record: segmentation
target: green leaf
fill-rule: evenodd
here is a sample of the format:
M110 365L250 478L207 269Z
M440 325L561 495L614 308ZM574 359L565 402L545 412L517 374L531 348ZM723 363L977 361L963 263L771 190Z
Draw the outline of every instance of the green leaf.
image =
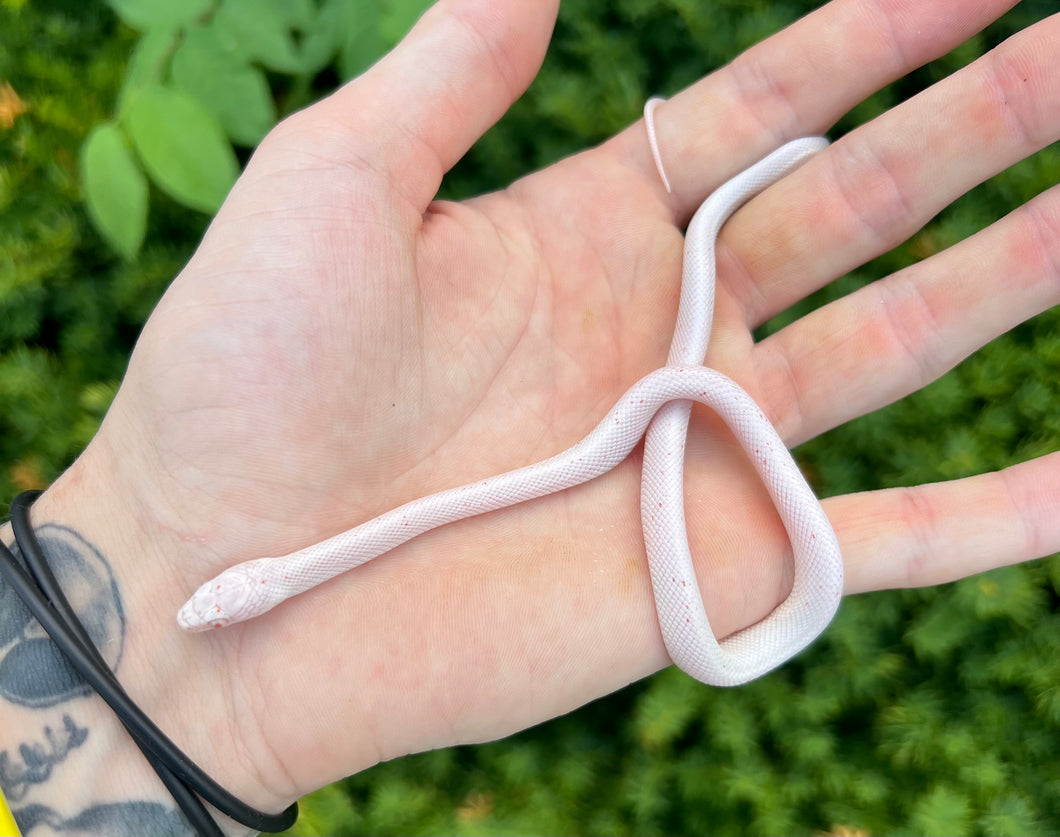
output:
M186 25L203 16L213 5L214 0L107 0L108 5L115 11L122 20L134 28L144 30L159 27L171 28Z
M389 0L381 5L383 10L379 22L380 34L388 49L404 37L422 15L430 4L427 0Z
M346 30L347 8L351 0L326 0L312 21L305 27L301 43L301 59L304 72L312 74L317 72L329 64L335 56L343 42Z
M360 74L405 36L430 4L427 0L384 0L378 3L365 3L354 0L339 1L343 7L345 20L341 31L345 33L339 55L339 68L341 77L348 79Z
M336 0L335 5L343 7L344 18L340 31L346 34L341 44L338 61L340 75L343 80L348 80L360 74L382 55L385 49L385 43L380 32L380 12L378 6L373 3L362 4L352 0Z
M209 213L218 209L238 175L239 168L234 154L217 119L187 92L174 88L156 85L145 88L129 104L124 117L124 122L142 162L154 181L173 198L190 207Z
M224 0L217 12L213 21L226 46L235 50L247 60L258 61L268 68L280 72L295 74L302 71L303 66L290 32L288 14L283 4L277 0Z
M226 49L221 39L212 27L194 27L187 32L183 42L174 55L171 70L173 82L190 93L215 115L230 138L241 145L255 146L276 122L276 109L263 72Z
M124 136L116 124L106 123L98 126L91 132L82 147L80 156L81 176L89 217L102 235L117 251L127 258L133 257L139 249L145 234L148 205L148 190L146 178L126 144Z
M140 38L129 61L119 98L118 113L123 112L129 101L138 91L149 85L161 82L165 75L166 68L177 42L177 30L169 28L156 28L148 31Z
M318 8L314 0L224 0L213 20L214 28L224 46L247 61L257 62L274 71L299 75L311 75L325 67L335 56L344 34L347 9L371 8L373 4L357 0L326 0Z
M311 27L317 14L316 3L312 0L284 0L276 5L286 24L305 30Z

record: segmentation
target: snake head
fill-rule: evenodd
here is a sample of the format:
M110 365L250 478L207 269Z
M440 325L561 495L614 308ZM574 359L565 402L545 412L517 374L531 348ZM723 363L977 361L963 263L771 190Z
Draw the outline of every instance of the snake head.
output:
M237 567L226 572L199 587L191 597L180 609L177 616L178 625L185 631L198 632L224 627L245 617L246 606L251 597L253 584L246 574Z

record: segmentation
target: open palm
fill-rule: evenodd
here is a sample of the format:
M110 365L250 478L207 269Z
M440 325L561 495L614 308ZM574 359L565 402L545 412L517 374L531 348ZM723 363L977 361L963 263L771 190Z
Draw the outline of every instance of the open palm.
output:
M413 498L543 459L580 439L632 382L665 362L678 299L683 224L710 190L789 138L820 132L872 91L972 34L1013 3L931 1L899 14L900 3L837 0L668 102L656 114L673 195L658 180L640 123L610 141L492 194L460 204L433 202L443 174L531 81L554 21L551 3L441 2L389 58L327 100L286 121L264 141L186 269L165 295L142 336L119 396L83 462L119 471L141 528L165 533L163 585L150 594L167 632L179 602L200 582L237 561L300 549ZM213 771L252 801L275 805L355 769L408 751L499 736L572 708L667 664L653 610L640 530L636 454L612 474L572 491L433 532L256 620L206 637L152 637L224 681L202 689L201 702L236 720L221 735L256 767L250 780L219 761ZM741 210L720 238L717 312L709 362L745 386L791 446L915 390L993 337L1056 301L1060 247L1041 231L1060 228L1060 195L1050 192L965 244L817 312L756 345L751 330L819 287L900 241L965 190L1060 136L1058 69L1060 18L1021 34L991 56L849 136ZM845 550L849 591L932 582L1054 551L1060 531L1044 512L1060 487L1060 464L1048 457L1006 472L957 483L832 500L826 507ZM697 409L688 449L686 498L691 544L711 621L720 636L756 622L786 597L791 571L787 537L752 469L717 419ZM985 527L976 510L1000 505L1011 513ZM963 549L970 562L942 563ZM845 48L826 35L842 28ZM890 562L869 561L885 548Z

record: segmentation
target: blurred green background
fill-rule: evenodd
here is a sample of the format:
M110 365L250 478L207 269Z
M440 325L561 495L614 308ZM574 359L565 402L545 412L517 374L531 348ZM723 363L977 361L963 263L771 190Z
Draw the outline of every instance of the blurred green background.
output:
M933 589L853 597L822 640L784 669L739 690L710 689L671 669L568 716L499 743L424 754L379 766L307 798L293 834L1060 834L1060 561L1052 558ZM112 397L143 321L197 244L214 207L253 145L273 122L366 68L405 32L425 3L406 0L0 0L0 404L0 497L49 483L89 441ZM647 95L673 93L819 4L762 0L566 0L545 67L532 88L446 179L445 196L460 197L490 189L613 133L637 118ZM918 394L802 446L797 457L822 495L954 478L999 468L1060 448L1060 316L1052 310L1006 335ZM1060 180L1060 150L1054 145L962 198L906 244L823 291L763 331L963 239ZM1011 34L1055 12L1055 0L1027 0L984 33L861 104L832 133L837 136L962 67ZM205 152L188 157L166 140L168 106L178 110Z

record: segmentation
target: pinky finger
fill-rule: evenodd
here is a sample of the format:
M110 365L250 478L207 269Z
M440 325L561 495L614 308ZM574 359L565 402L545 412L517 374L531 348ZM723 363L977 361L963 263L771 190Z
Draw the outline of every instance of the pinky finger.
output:
M895 588L920 587L944 583L998 567L1044 557L1060 550L1060 453L1054 453L1001 470L954 481L852 494L827 500L823 505L834 527L845 558L845 594Z

